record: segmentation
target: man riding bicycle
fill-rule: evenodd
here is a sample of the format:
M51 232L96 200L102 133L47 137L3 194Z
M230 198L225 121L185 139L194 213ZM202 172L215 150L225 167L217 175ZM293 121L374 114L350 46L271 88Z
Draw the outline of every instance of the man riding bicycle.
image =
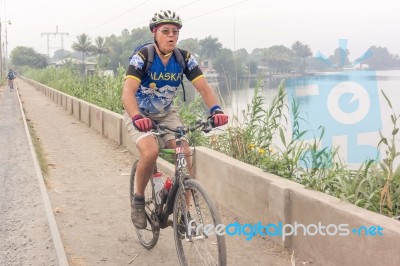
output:
M147 222L144 207L144 191L155 167L159 146L171 148L176 148L175 140L173 134L166 134L161 138L149 132L153 126L153 122L162 123L169 127L174 128L183 125L178 113L178 109L172 104L184 74L192 83L201 96L205 104L210 110L210 114L215 126L225 125L228 121L228 116L224 114L212 89L205 78L195 58L189 52L179 49L183 55L187 67L183 68L179 63L174 53L182 24L180 17L175 12L168 10L161 10L152 17L149 24L150 30L153 34L155 55L150 68L146 73L145 67L150 49L141 49L132 55L126 75L123 88L122 99L125 111L124 117L127 128L140 153L140 158L137 168L136 191L132 206L131 219L135 226L140 229L146 228ZM188 141L185 141L185 153L188 159L188 164L191 164L189 157L190 153Z
M7 75L8 83L8 85L10 89L13 89L13 84L14 80L16 77L16 76L15 72L11 69L9 69L9 71Z

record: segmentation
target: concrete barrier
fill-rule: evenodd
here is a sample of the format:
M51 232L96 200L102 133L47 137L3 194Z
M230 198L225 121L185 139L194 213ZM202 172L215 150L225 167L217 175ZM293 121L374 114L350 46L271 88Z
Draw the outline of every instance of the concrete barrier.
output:
M80 121L81 117L80 119L80 100L76 98L71 98L72 100L72 113L76 119Z
M120 145L122 144L122 130L124 130L123 125L123 116L115 113L108 110L103 110L102 113L103 135L108 138L115 141L116 142Z
M67 110L69 114L73 114L73 104L74 98L72 97L66 97L66 110Z
M81 100L80 103L79 107L80 109L80 121L84 123L85 124L90 127L90 107L89 103L85 102Z
M67 100L68 96L62 93L60 93L60 97L61 103L60 105L65 109L67 110Z
M103 134L103 108L100 108L92 104L84 103L81 104L85 105L83 104L88 104L89 106L89 124L92 129L101 134Z
M61 97L61 93L58 91L56 91L55 94L56 99L56 103L59 105L63 104L62 103L61 100L62 102Z
M400 265L400 222L382 215L365 210L331 196L315 191L310 190L299 184L265 172L260 169L234 159L215 151L202 147L197 147L194 151L194 165L196 178L202 182L214 200L221 206L231 211L237 215L242 223L270 225L266 230L273 235L279 232L273 230L275 225L289 226L286 231L297 226L298 234L287 236L271 236L272 239L281 245L307 254L319 264L330 265ZM135 145L131 142L129 134L125 128L122 116L72 97L68 95L72 100L72 113L78 118L76 108L79 108L79 117L81 121L98 132L124 146L137 157L138 155ZM60 97L61 93L29 79L24 79L43 92L54 101L61 104ZM158 165L161 170L171 174L174 170L174 166L159 158ZM316 227L321 227L326 235L316 234ZM304 235L304 230L308 231L308 235Z

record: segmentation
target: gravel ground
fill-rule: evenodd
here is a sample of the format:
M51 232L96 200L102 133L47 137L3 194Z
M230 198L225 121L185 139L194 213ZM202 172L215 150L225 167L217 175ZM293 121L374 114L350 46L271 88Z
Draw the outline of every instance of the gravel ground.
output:
M0 265L57 265L57 259L40 191L39 183L36 175L32 157L26 134L16 91L9 91L7 87L3 86L0 90Z

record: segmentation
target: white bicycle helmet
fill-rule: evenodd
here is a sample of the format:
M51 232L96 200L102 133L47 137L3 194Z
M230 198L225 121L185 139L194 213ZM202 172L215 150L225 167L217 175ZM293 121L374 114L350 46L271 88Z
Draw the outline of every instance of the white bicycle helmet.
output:
M149 25L151 33L152 32L154 31L152 30L161 24L169 23L167 24L174 24L180 29L182 26L182 22L180 18L174 11L168 10L161 10L157 12L156 12L152 18L151 19Z

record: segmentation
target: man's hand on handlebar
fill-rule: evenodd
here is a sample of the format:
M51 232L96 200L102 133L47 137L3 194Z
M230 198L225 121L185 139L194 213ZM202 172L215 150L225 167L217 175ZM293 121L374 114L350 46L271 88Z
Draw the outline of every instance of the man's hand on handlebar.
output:
M177 128L169 128L162 124L159 124L153 121L149 118L143 116L139 114L132 117L132 122L136 129L141 132L145 132L149 131L153 129L162 134L166 134L165 130L170 131L176 133L181 133L185 132L184 135L188 132L193 131L201 127L202 127L202 131L206 133L210 132L212 128L218 127L227 124L228 120L228 116L219 109L213 111L212 115L208 117L207 121L197 121L195 126L192 128L187 128L183 127Z
M212 122L211 118L210 118L205 121L200 120L196 121L194 126L188 128L184 126L175 128L171 128L163 124L158 124L153 121L153 125L154 125L153 129L161 135L163 135L169 132L182 134L182 135L196 130L199 129L205 133L209 133L212 129Z
M141 115L136 115L132 117L132 122L135 127L141 132L146 132L152 129L153 127L153 123L151 119L146 117L144 117Z
M228 123L228 116L225 114L220 110L216 110L211 117L212 121L212 125L213 127L217 127L222 126Z
M222 126L228 123L228 116L225 114L223 112L220 106L219 105L215 105L210 108L210 115L208 118L208 119L211 123L212 127L217 127Z

